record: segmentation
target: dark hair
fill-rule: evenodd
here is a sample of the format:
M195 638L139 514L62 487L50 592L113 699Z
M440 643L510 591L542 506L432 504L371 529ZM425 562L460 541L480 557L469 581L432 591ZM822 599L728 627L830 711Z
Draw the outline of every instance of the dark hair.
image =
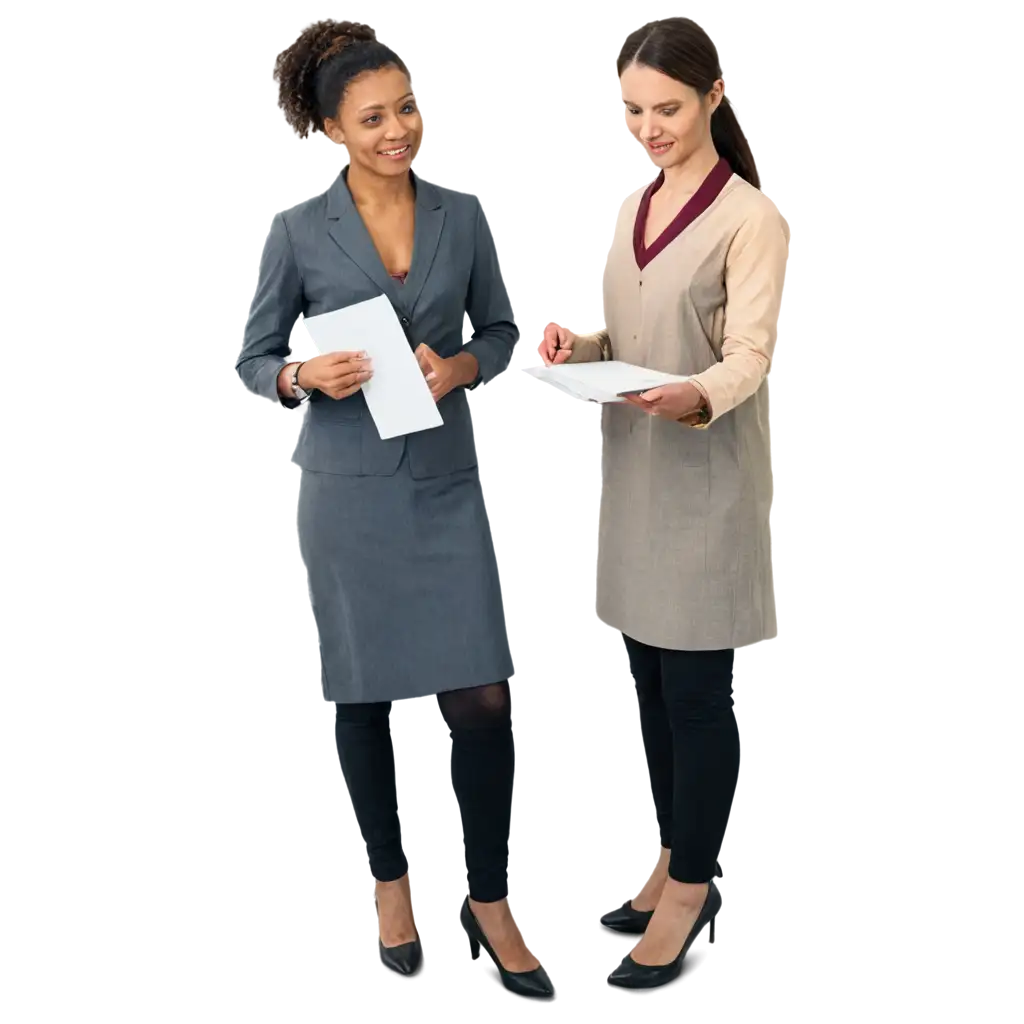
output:
M357 75L387 67L396 67L408 76L408 68L394 52L376 40L376 33L369 26L357 23L324 20L308 26L290 47L278 55L275 63L274 78L279 84L279 104L288 122L300 137L306 137L310 130L323 132L325 118L335 117L347 86Z
M706 32L691 19L675 17L649 23L628 37L619 55L617 66L619 77L631 63L649 67L695 89L703 96L709 92L715 81L723 77L716 48ZM734 172L756 188L760 188L759 178L750 148L728 99L723 96L711 119L711 133L717 152L727 160Z

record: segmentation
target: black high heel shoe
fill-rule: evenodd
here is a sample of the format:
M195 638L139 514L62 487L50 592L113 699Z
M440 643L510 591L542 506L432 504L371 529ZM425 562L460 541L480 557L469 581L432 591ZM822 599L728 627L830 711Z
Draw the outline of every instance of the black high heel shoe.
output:
M411 976L417 971L422 962L422 948L418 936L413 941L393 947L386 947L378 937L379 956L383 964L390 969L404 976ZM379 907L375 896L374 900L379 918Z
M468 897L464 901L460 914L460 921L469 938L472 958L478 960L481 946L486 950L499 972L502 982L507 989L515 994L530 997L548 998L554 996L554 988L543 967L527 972L510 972L505 969L490 945L471 909Z
M604 910L595 910L591 923L591 933L609 939L635 939L642 936L654 915L654 910L637 910L627 902Z
M609 984L620 987L636 989L659 987L677 978L681 972L684 959L690 947L705 925L709 925L710 933L710 943L714 943L715 933L715 919L722 906L722 898L712 879L708 886L708 892L701 910L678 956L668 964L655 966L641 965L636 962L628 955L608 978Z

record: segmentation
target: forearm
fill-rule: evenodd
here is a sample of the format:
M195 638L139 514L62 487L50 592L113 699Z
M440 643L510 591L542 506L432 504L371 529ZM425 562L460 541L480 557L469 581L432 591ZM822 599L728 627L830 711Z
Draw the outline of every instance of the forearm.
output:
M756 392L767 375L770 365L770 360L766 352L756 347L744 344L727 344L723 348L723 360L700 374L693 376L692 381L706 396L710 413L709 422L712 422L742 403Z
M466 386L491 381L508 367L514 347L518 339L518 330L512 322L500 324L491 324L485 329L477 332L469 341L464 344L461 352L455 358L465 360L464 365L468 367L471 359L476 368L473 376Z
M236 370L244 385L253 393L272 400L285 401L291 394L290 386L285 393L281 389L281 378L285 368L292 365L284 357L276 355L254 355L240 359L236 366Z
M576 336L572 346L572 351L566 362L573 363L613 360L610 336L606 328L602 330L589 334Z

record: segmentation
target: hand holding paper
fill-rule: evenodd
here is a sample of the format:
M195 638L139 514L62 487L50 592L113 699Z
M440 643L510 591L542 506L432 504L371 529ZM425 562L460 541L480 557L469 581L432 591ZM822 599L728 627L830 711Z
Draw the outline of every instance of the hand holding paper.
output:
M703 400L703 396L696 386L688 382L682 382L657 387L639 394L625 395L626 401L650 414L677 421L693 415L699 410Z
M444 425L443 421L416 357L388 297L382 295L327 313L305 318L305 325L322 353L346 356L354 349L365 353L373 362L372 378L360 383L368 408L382 440Z
M319 390L333 399L338 400L348 397L360 389L372 376L372 363L365 352L334 352L305 361L299 369L298 384L306 390Z

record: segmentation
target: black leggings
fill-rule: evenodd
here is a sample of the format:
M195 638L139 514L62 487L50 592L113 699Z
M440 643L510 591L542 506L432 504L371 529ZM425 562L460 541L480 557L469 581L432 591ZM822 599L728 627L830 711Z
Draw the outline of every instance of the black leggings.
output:
M514 753L508 681L437 694L440 710L450 730L452 742L451 775L462 818L470 896L477 902L495 902L507 897L507 863L514 767ZM373 877L382 882L401 878L409 869L402 847L397 805L394 758L389 725L390 702L351 704L337 704L336 737L340 762L368 854Z
M680 882L703 883L718 873L717 859L726 829L739 770L739 735L733 709L732 688L733 651L675 651L648 646L625 636L627 650L639 700L642 733L663 848L671 849L669 876Z

